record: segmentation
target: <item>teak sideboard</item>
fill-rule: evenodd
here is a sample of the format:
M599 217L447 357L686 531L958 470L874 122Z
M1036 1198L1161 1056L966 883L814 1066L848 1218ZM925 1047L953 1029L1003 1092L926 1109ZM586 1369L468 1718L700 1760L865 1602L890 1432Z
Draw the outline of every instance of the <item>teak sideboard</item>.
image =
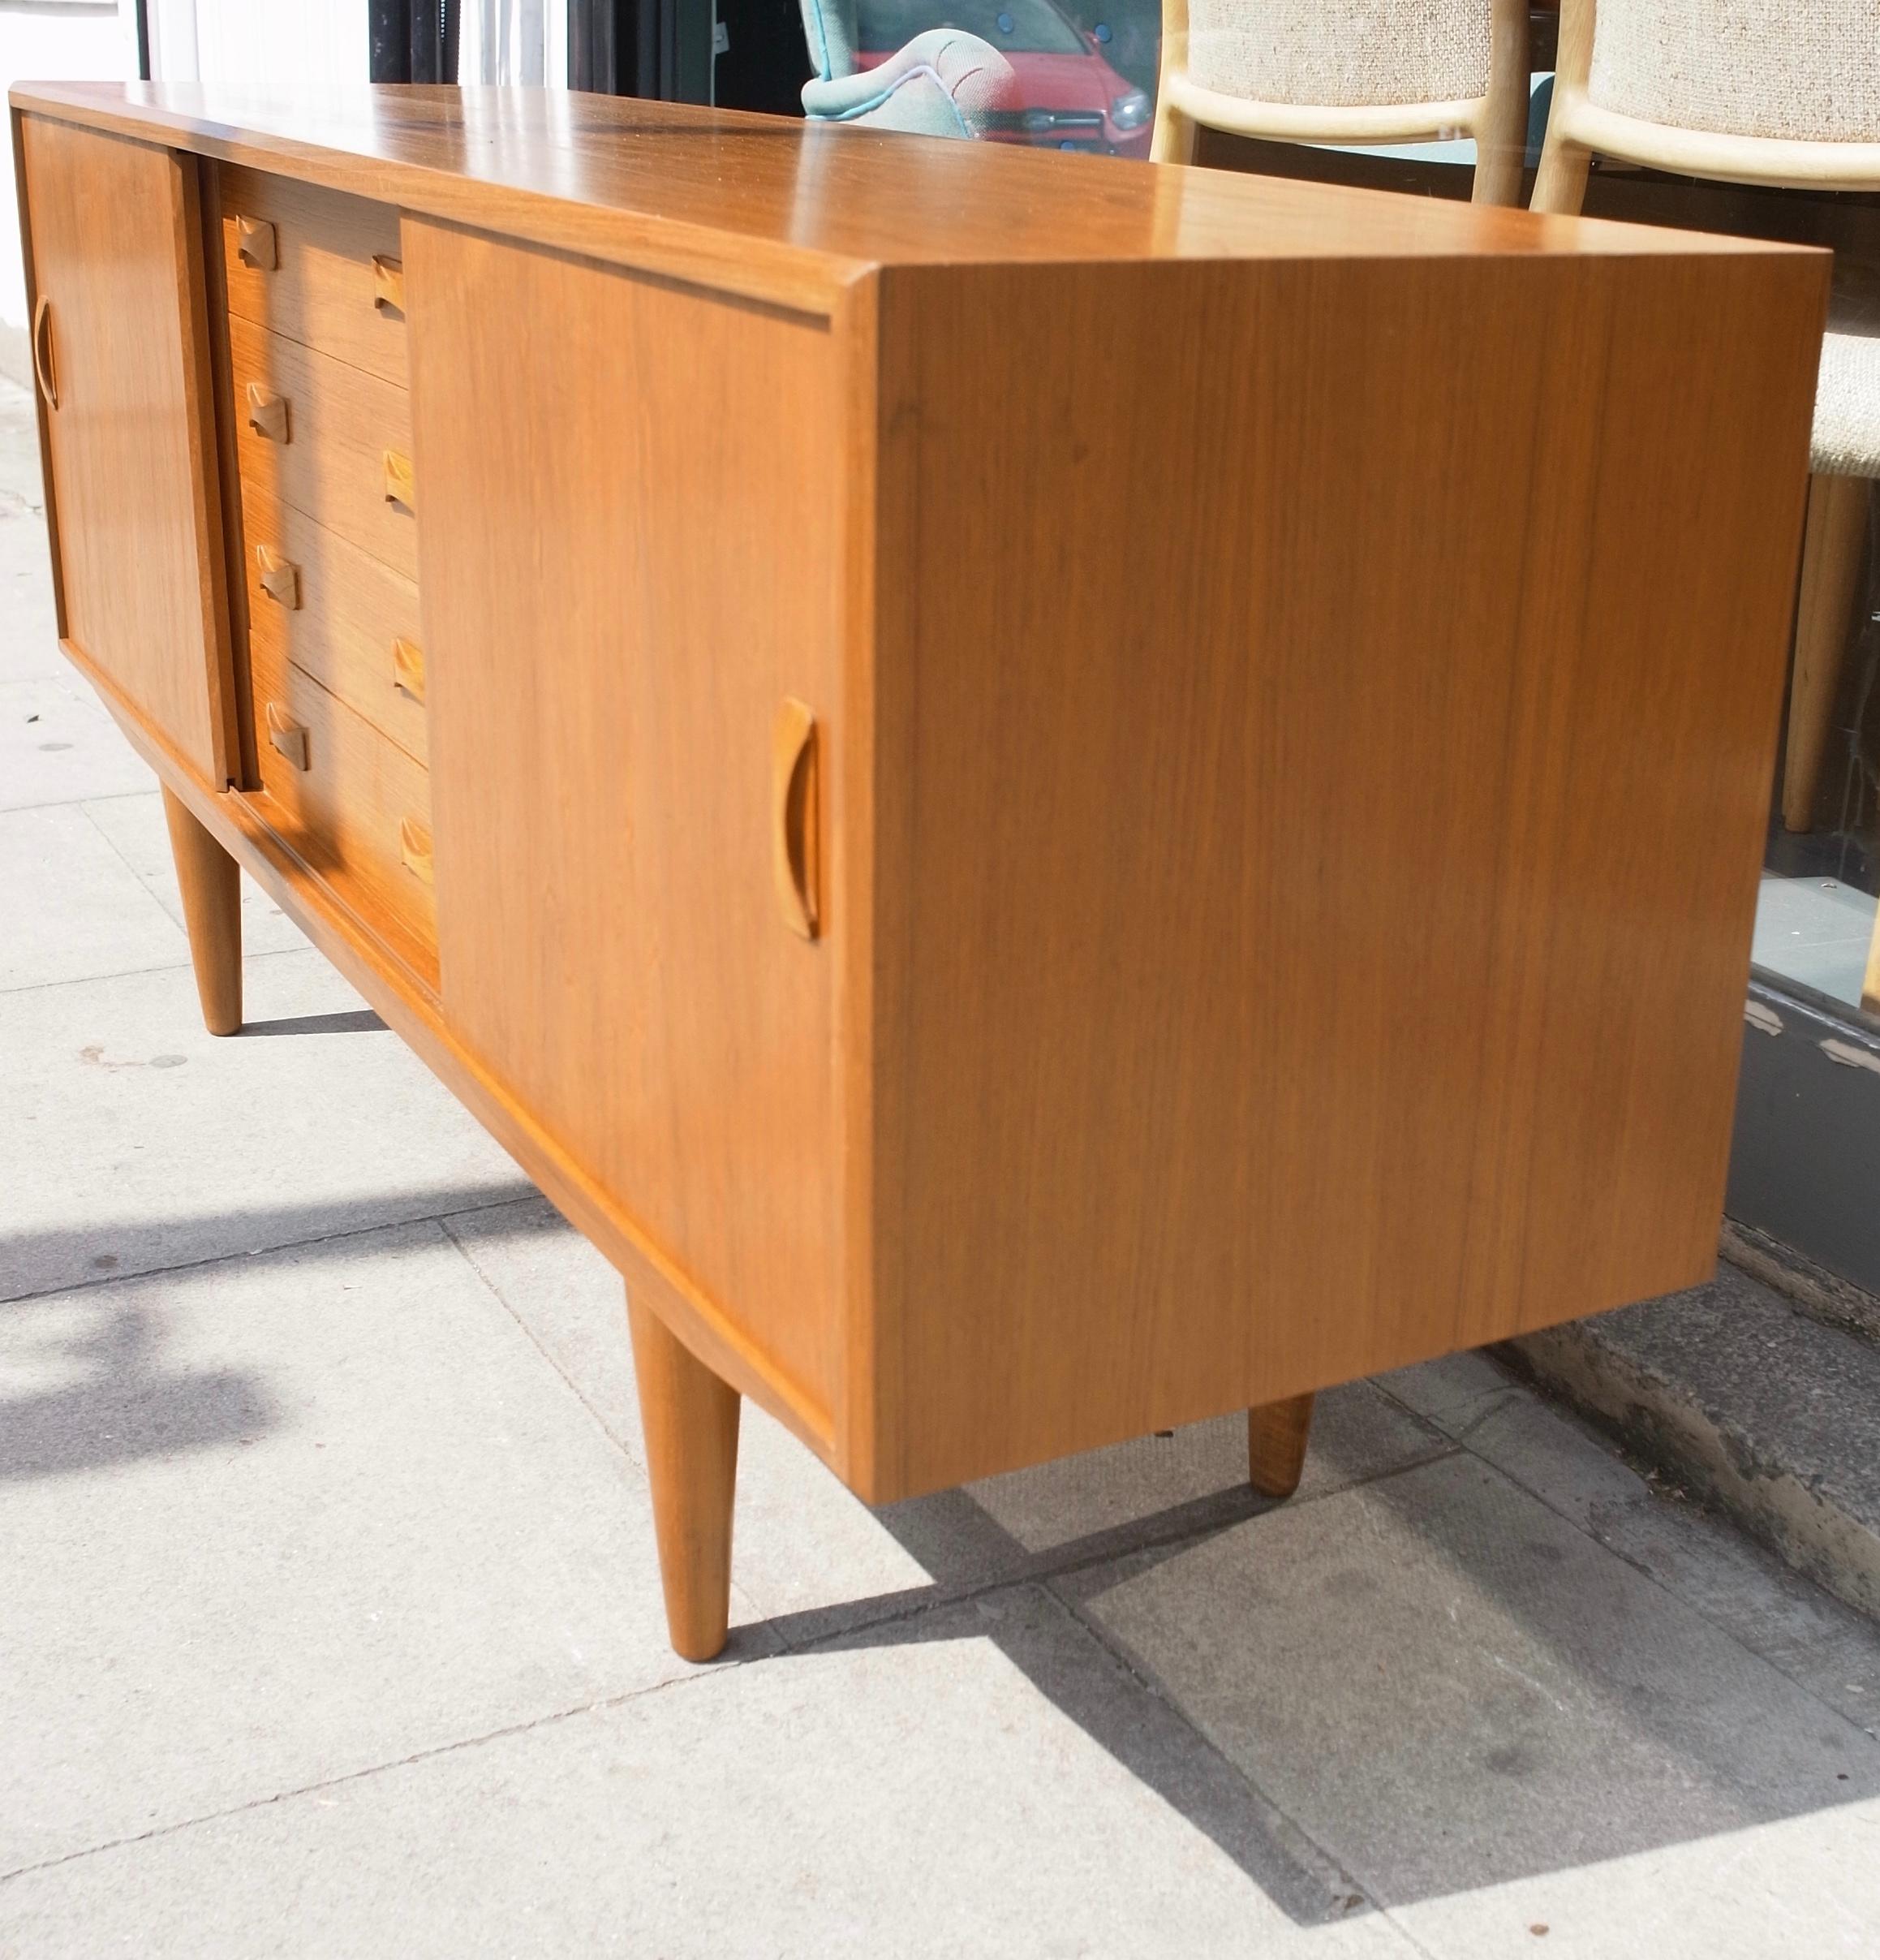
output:
M704 1657L724 1640L739 1397L755 1397L867 1500L886 1501L1247 1406L1252 1481L1288 1488L1319 1388L1695 1282L1711 1271L1721 1208L1753 913L1800 538L1826 255L1284 182L544 92L364 89L312 98L45 84L11 95L62 640L163 782L204 1016L218 1033L241 1024L238 865L260 881L625 1275L674 1644Z

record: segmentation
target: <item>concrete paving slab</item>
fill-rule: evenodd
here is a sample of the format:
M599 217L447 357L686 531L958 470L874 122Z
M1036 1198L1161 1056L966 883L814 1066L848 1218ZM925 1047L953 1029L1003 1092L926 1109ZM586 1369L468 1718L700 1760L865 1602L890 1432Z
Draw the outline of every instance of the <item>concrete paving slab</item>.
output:
M189 956L187 937L77 804L0 812L0 890L6 894L6 928L0 936L0 993L187 964Z
M29 1866L640 1689L688 1671L667 1647L646 1485L432 1224L19 1302L0 1309L0 1493L5 1501L7 1577L0 1602L0 1872Z
M41 519L8 502L0 490L0 617L6 624L0 636L0 685L38 679L71 677L73 670L58 650L56 618L50 584L46 528Z
M184 967L12 993L0 1013L0 1107L7 1111L6 1205L0 1219L0 1299L290 1243L511 1200L531 1188L511 1161L316 953L270 954L246 965L247 1031L222 1040L204 1032L191 972ZM132 888L167 933L174 929L133 879Z
M1804 1574L1869 1614L1880 1614L1880 1351L1858 1337L1818 1321L1746 1274L1725 1264L1713 1284L1548 1331L1511 1346L1521 1366L1607 1425L1637 1454L1727 1510Z
M1656 1494L1641 1503L1608 1513L1598 1522L1598 1539L1642 1572L1870 1734L1880 1738L1880 1625L1798 1575L1723 1517L1686 1501Z
M1743 1644L1871 1733L1880 1728L1880 1626L1788 1568L1723 1518L1685 1500L1672 1485L1642 1475L1572 1415L1547 1403L1485 1355L1465 1355L1379 1378L1382 1385L1606 1545Z
M1214 1521L1194 1515L1194 1507L1228 1497L1240 1516L1263 1506L1247 1490L1246 1417L1238 1413L979 1483L970 1488L979 1506L1019 1544L1034 1553L1089 1544L1114 1531L1136 1531L1160 1518L1169 1529ZM1364 1381L1327 1391L1316 1400L1306 1467L1294 1501L1309 1501L1446 1453L1452 1446L1440 1433Z
M1451 1437L1462 1437L1480 1416L1521 1391L1509 1374L1480 1350L1470 1350L1375 1376L1377 1386Z
M0 375L0 510L42 511L44 500L35 407L32 391L6 376Z
M200 1957L269 1951L423 1957L519 1954L690 1956L1258 1956L1260 1960L1410 1960L1415 1949L1381 1915L1295 1919L1224 1846L1146 1785L1052 1694L1141 1704L1151 1700L1078 1628L1030 1590L931 1617L930 1636L908 1645L860 1644L751 1664L37 1872L0 1888L0 1940L41 1956L117 1949Z
M786 1639L815 1639L862 1614L904 1612L939 1596L935 1574L897 1539L889 1523L851 1495L804 1445L763 1412L747 1405L742 1419L734 1543L735 1580ZM622 1277L543 1200L454 1217L449 1227L467 1256L635 1463L645 1467Z
M151 770L135 752L86 683L67 666L60 674L0 683L0 811L149 791L154 781Z
M179 928L184 920L161 794L154 790L145 795L127 795L87 803L81 808ZM242 941L244 954L252 955L307 948L311 943L269 895L244 873L241 880Z
M1674 1846L1416 1904L1394 1915L1430 1960L1508 1960L1512 1954L1552 1960L1869 1960L1880 1919L1880 1863L1873 1849L1880 1829L1880 1806L1866 1801Z
M1384 1906L1395 1906L1815 1813L1880 1793L1880 1746L1856 1727L1487 1464L1465 1455L1446 1458L1317 1502L1280 1509L1194 1544L1056 1579L1053 1587L1127 1653L1264 1794Z
M747 1410L741 1445L734 1563L740 1583L793 1645L820 1640L847 1626L908 1612L965 1592L1231 1522L1264 1507L1245 1484L1245 1417L1232 1416L873 1511L850 1496L802 1444L757 1411ZM454 1219L450 1228L470 1257L636 1462L644 1463L630 1350L625 1334L621 1278L543 1202ZM1440 1434L1362 1382L1322 1398L1301 1494L1323 1493L1429 1458L1450 1447Z
M1603 1524L1620 1510L1651 1501L1651 1488L1642 1475L1568 1415L1543 1401L1498 1371L1502 1390L1433 1420L1443 1429L1581 1528L1597 1534Z

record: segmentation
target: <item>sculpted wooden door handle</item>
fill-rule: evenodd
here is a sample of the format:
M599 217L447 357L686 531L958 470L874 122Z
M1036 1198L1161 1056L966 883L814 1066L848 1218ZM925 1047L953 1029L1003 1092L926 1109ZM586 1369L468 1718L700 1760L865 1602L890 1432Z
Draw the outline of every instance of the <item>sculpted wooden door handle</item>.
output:
M402 316L405 312L404 278L402 261L381 255L373 255L372 262L375 308L381 312L394 311Z
M274 225L271 222L254 220L238 214L235 222L238 256L243 264L257 269L273 270L277 266L277 253Z
M264 592L288 610L299 610L300 604L299 565L281 558L265 545L256 546L260 584Z
M245 388L249 425L261 437L285 445L290 441L288 400L259 384L249 381Z
M415 514L415 477L411 459L402 453L388 449L383 452L383 493L385 501L402 506L405 510Z
M421 648L415 642L399 636L393 640L393 680L394 687L420 705L425 701L426 688L424 657Z
M305 772L309 767L308 734L305 726L297 722L281 703L271 700L265 704L265 721L269 743L296 769Z
M33 363L37 382L48 407L56 411L59 406L51 339L51 310L49 295L41 295L37 299L35 308L32 334Z
M802 701L787 696L777 710L772 732L773 870L779 903L786 926L807 940L815 940L820 930L819 885L820 857L817 730L814 714Z
M402 819L400 827L400 856L403 865L427 886L434 883L432 842L431 829L419 820L408 815Z

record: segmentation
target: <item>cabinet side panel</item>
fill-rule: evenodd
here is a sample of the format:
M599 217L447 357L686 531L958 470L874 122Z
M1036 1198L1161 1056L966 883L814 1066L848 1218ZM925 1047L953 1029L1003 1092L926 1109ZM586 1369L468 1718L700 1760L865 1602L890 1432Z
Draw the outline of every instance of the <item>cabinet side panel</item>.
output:
M44 301L58 406L42 408L57 530L64 631L214 787L230 780L234 703L230 677L196 160L140 143L28 116L19 129L37 303Z
M405 230L441 992L446 1017L520 1105L625 1212L662 1264L815 1432L828 1436L837 1399L838 1127L832 980L848 924L828 896L841 889L840 393L828 325L437 225L407 220ZM822 936L807 941L785 926L776 885L772 730L789 696L815 714L824 798Z
M1656 258L890 274L882 279L875 946L877 1389L884 1498L1304 1391L1695 1282L1710 1271L1721 1204L1753 901L1797 542L1823 278L1819 261Z

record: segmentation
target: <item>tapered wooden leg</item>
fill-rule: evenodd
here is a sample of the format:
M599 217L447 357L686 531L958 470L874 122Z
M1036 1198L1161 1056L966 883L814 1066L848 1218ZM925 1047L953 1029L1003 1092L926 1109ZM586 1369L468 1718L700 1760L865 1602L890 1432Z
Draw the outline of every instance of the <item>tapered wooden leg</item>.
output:
M1307 1394L1248 1410L1249 1483L1263 1495L1275 1498L1287 1498L1298 1488L1306 1457L1314 1397Z
M239 867L178 797L165 786L163 799L198 992L205 1026L213 1035L236 1033L242 1023L242 988Z
M734 1501L741 1399L737 1391L695 1358L652 1311L629 1299L628 1307L670 1642L682 1658L707 1661L722 1650L727 1635Z
M1800 589L1782 799L1785 828L1805 832L1810 826L1859 591L1868 533L1869 484L1861 478L1817 475L1811 478Z

